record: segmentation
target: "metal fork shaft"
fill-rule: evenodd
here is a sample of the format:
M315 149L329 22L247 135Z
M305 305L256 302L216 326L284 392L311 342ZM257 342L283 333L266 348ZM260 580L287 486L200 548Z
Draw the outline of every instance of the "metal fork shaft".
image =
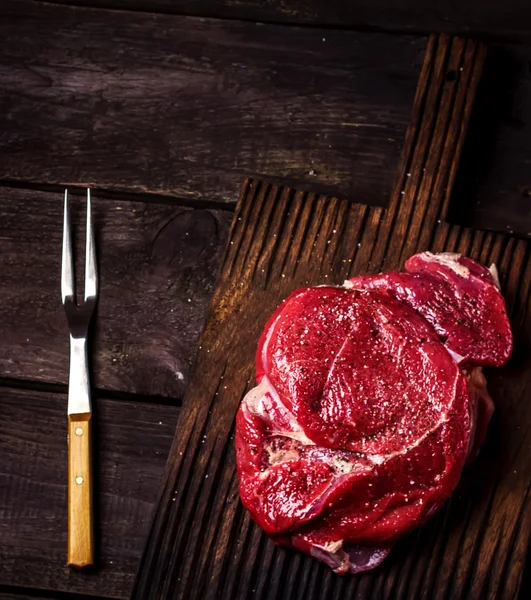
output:
M87 341L86 337L81 337L77 338L70 335L70 366L68 396L68 415L91 413L91 406L89 376L88 364Z

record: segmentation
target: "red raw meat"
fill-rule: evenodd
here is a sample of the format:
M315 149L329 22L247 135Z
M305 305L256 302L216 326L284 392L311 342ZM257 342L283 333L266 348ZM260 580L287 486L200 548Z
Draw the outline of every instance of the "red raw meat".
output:
M428 520L442 505L457 484L465 462L475 456L485 436L493 408L479 364L499 364L512 345L510 329L502 327L501 308L505 305L489 271L467 259L456 259L470 274L464 285L452 266L443 265L443 260L420 255L407 262L417 284L425 277L432 288L442 280L441 304L443 291L449 298L447 305L469 318L460 301L465 295L484 293L476 302L482 307L477 327L484 328L483 339L500 339L497 346L487 342L474 354L471 339L481 338L471 320L463 321L461 334L452 336L440 333L448 323L448 311L437 317L437 302L425 312L418 291L415 302L403 299L395 283L397 274L357 278L345 287L323 286L298 290L282 303L266 326L257 350L257 386L245 396L237 416L236 445L241 500L254 519L277 543L297 548L330 565L338 574L372 569L384 559L394 541ZM450 351L454 339L461 341L459 348L470 348L459 366ZM493 301L500 319L487 316L484 303ZM385 286L375 278L389 277L392 284ZM504 334L504 339L492 335L491 327Z
M430 323L460 364L479 366L501 366L508 360L512 350L512 336L504 300L500 293L497 272L493 265L490 270L466 257L452 253L434 254L426 252L409 258L405 265L407 273L395 272L376 275L363 275L350 280L352 287L383 291L405 303L421 315Z

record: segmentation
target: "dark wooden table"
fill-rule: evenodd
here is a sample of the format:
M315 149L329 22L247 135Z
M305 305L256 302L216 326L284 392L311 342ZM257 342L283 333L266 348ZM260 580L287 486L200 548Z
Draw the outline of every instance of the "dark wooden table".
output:
M26 0L0 0L0 437L0 598L129 597L208 305L223 252L239 188L246 176L252 175L309 190L384 207L388 202L429 31L447 31L478 35L490 41L487 63L450 210L454 223L531 236L531 10L529 2L433 2L380 0L352 2L305 0L260 2L256 0L67 0L51 4ZM95 401L98 568L86 574L66 570L66 397L68 365L67 327L60 302L59 279L62 218L61 192L66 184L78 195L86 185L93 187L101 288L91 350ZM83 201L81 195L73 201L78 247L82 246Z

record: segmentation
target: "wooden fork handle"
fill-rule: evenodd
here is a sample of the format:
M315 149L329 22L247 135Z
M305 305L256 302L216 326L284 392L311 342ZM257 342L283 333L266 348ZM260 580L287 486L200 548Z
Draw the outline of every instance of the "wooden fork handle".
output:
M92 491L91 431L91 413L68 415L68 548L67 565L72 567L83 568L94 564L93 504Z

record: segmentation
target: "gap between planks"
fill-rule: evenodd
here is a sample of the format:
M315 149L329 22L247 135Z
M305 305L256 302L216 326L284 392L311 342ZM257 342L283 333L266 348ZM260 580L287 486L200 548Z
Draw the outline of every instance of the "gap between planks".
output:
M232 204L215 200L211 201L203 198L193 199L149 192L102 188L97 187L90 187L94 195L99 199L110 201L120 201L136 203L144 202L154 204L169 205L186 208L218 210L233 213L235 209L236 203ZM13 188L23 190L41 191L60 195L64 194L64 190L68 189L69 194L76 196L85 197L87 188L77 185L63 184L52 184L4 179L0 179L0 188Z
M134 402L164 406L182 408L182 400L179 398L175 398L157 395L146 395L128 392L116 391L95 388L91 388L91 395L93 399L104 399L121 401L126 402ZM4 388L8 389L21 390L68 395L68 384L57 384L28 380L22 380L4 377L0 377L0 389Z

